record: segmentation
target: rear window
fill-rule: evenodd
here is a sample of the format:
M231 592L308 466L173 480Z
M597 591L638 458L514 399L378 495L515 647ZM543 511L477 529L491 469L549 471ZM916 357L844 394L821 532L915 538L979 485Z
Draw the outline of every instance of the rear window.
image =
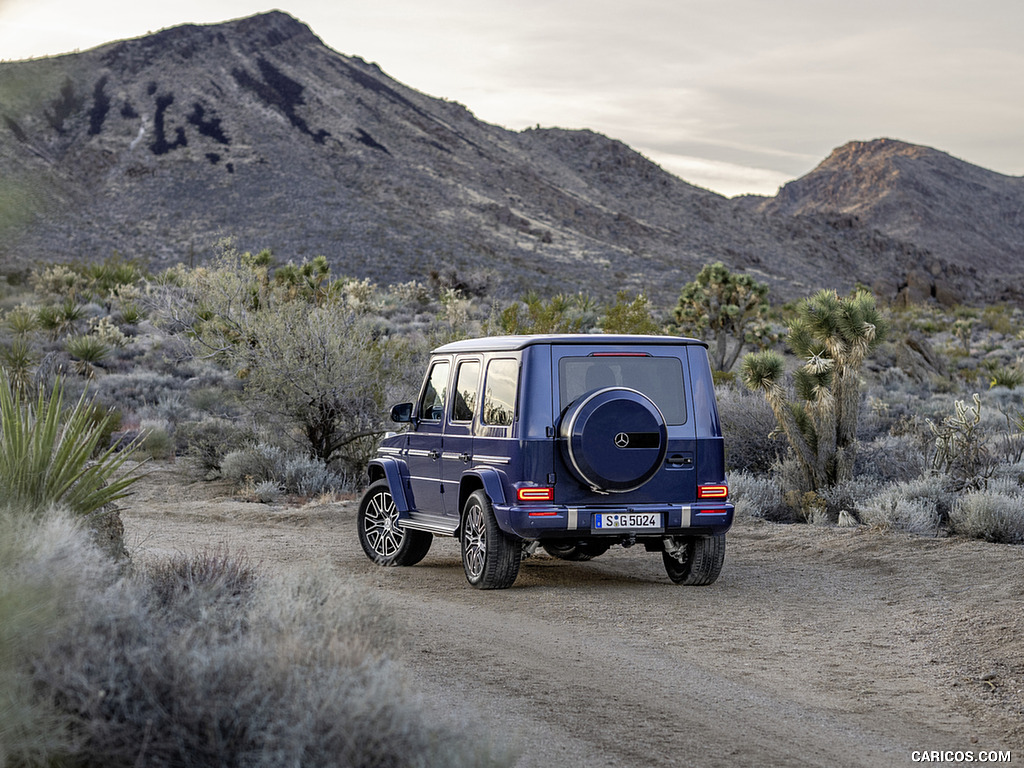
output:
M576 399L591 391L608 387L622 387L636 390L644 394L659 407L668 425L682 425L687 419L682 362L676 357L631 356L589 356L584 357L564 357L559 360L559 384L560 406L563 410Z
M513 359L492 359L487 366L485 383L482 422L487 425L500 426L512 425L514 417L518 374L518 361Z

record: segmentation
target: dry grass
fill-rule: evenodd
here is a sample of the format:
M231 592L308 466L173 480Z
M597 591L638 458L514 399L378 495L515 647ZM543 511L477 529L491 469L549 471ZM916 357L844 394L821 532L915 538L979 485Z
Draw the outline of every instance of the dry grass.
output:
M320 568L270 579L249 563L222 551L175 558L126 575L119 574L62 514L50 514L41 524L5 519L3 532L4 556L0 563L0 728L0 766L33 763L117 766L464 766L509 766L513 757L491 747L488 741L433 724L403 679L394 660L401 632L376 598Z

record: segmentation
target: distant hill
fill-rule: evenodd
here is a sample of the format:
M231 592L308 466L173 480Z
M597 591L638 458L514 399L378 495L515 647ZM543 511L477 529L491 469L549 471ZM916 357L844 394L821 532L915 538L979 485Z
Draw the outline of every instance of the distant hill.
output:
M432 270L453 271L496 295L516 295L529 288L613 294L616 289L643 290L667 306L703 264L717 259L770 283L775 297L792 298L824 285L848 290L857 281L873 285L884 295L935 296L945 301L1022 296L1024 188L1021 179L996 175L929 149L888 141L849 144L774 198L727 199L671 175L622 143L587 130L539 129L514 132L480 121L463 105L423 94L388 77L377 65L330 50L307 27L284 12L272 12L212 26L187 25L79 53L32 61L0 63L0 266L9 271L37 262L103 258L115 251L148 261L155 269L179 261L198 263L210 255L216 238L232 235L243 249L271 248L283 261L325 254L338 272L390 283L423 278Z
M1024 274L1024 178L1006 176L967 163L935 149L887 139L865 142L851 142L839 148L809 174L784 186L775 197L765 200L755 209L772 217L785 216L845 215L898 241L915 244L962 271L997 294L1020 288Z

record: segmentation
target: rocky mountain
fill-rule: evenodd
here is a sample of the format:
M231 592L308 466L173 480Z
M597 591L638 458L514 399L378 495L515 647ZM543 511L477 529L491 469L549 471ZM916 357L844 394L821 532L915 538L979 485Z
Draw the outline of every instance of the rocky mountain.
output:
M771 216L845 215L894 239L920 246L1000 295L1021 286L1024 269L1024 178L1006 176L967 163L935 149L887 139L865 142L851 142L839 148L809 174L784 186L775 197L756 204L755 209ZM913 289L919 291L928 277L910 274Z
M325 254L338 272L392 283L452 271L496 295L516 295L529 288L611 294L617 289L644 290L665 307L703 264L717 259L770 283L775 297L792 298L824 285L847 289L860 280L887 295L935 296L942 300L1020 296L1024 263L1021 179L999 176L925 148L890 142L846 145L808 176L784 187L776 198L727 199L679 180L622 143L587 130L538 129L515 132L477 120L464 105L427 96L390 78L377 65L332 51L306 26L283 12L273 12L213 26L187 25L80 53L31 61L0 63L0 266L9 271L42 261L101 259L115 251L160 266L206 259L218 238L230 236L244 249L270 248L282 261ZM984 244L984 259L966 255Z

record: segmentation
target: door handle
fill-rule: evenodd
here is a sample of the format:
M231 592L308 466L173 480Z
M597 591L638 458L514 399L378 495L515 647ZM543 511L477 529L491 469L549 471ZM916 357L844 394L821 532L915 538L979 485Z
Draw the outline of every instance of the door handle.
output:
M667 458L667 463L674 467L693 467L693 457L689 454L673 454Z
M464 452L460 454L460 458L462 461L467 463L471 461L472 457L468 452Z
M429 456L432 460L436 460L439 458L440 454L437 450L431 449L428 454Z

